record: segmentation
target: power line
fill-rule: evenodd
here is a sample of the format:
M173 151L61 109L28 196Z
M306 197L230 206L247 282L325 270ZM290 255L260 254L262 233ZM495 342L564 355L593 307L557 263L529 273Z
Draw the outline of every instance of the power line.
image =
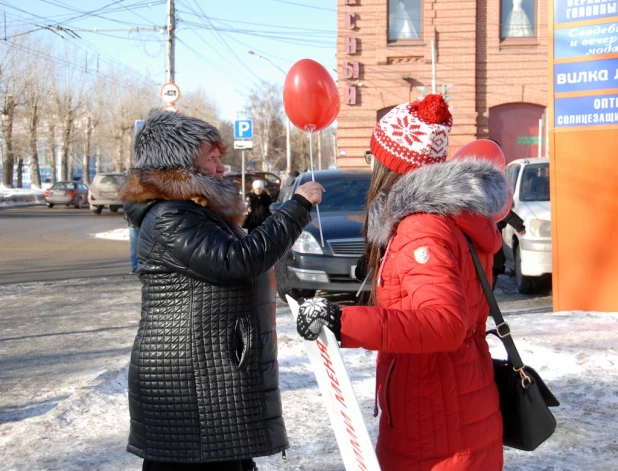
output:
M332 11L337 12L337 9L333 9L322 7L316 7L316 6L299 3L283 0L272 0L272 1L280 3L288 4L302 7L321 10L328 11Z

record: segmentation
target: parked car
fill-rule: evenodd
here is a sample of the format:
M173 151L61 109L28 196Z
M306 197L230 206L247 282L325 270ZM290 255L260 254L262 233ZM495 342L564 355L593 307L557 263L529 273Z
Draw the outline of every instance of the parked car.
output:
M127 178L126 174L122 173L99 173L94 177L90 186L90 191L88 196L88 200L90 204L90 209L96 214L100 214L106 206L113 212L117 212L122 206L122 202L119 200L118 193L125 183Z
M74 205L76 209L81 209L83 204L88 200L88 186L80 182L70 181L62 181L56 183L46 190L45 191L45 201L48 208L52 208L56 205L63 205L67 206Z
M248 193L252 190L252 183L256 180L262 180L266 182L266 188L274 202L278 197L282 180L275 174L268 172L245 172L245 188L242 194L244 195ZM232 182L240 191L242 183L242 172L231 172L224 175L224 177Z
M526 227L526 234L522 237L509 225L502 231L504 252L506 259L506 266L512 269L515 273L517 289L522 293L533 293L542 285L541 281L552 275L551 216L549 182L549 158L535 158L514 160L506 168L506 174L513 189L513 211L522 218Z
M312 219L291 249L275 267L278 294L284 301L287 294L294 298L313 296L317 290L332 292L357 292L361 285L354 274L358 258L363 254L365 242L361 232L365 214L367 194L371 179L371 170L328 170L315 172L315 179L326 189L319 207L323 231L324 245L322 248L316 210L315 206L311 213ZM311 180L311 173L304 173L297 178L292 194L298 186ZM270 207L273 211L283 203L275 203Z

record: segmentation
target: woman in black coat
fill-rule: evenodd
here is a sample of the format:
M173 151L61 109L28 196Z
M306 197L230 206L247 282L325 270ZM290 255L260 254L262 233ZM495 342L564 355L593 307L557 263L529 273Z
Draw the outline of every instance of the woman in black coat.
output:
M248 231L250 233L264 222L270 216L270 210L269 208L272 203L272 198L265 188L265 183L261 180L255 180L252 185L252 191L246 195L247 217L244 226Z
M151 112L135 138L134 165L122 194L128 219L140 230L138 244L138 275L142 284L142 304L141 319L129 365L129 403L131 422L128 450L144 459L143 470L186 469L239 471L254 457L278 453L288 448L278 384L277 343L275 328L275 278L271 267L287 252L309 222L311 206L321 200L322 187L316 183L303 185L290 200L247 237L241 227L244 217L244 203L236 188L222 179L224 168L221 161L225 146L217 130L203 121L164 111Z

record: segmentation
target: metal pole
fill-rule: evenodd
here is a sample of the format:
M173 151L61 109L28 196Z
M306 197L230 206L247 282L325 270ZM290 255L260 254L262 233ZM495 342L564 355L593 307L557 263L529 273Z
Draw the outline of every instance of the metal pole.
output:
M167 81L170 82L175 83L175 15L174 0L168 0L168 68L168 72Z
M245 152L246 151L242 150L241 155L241 170L242 174L241 183L241 194L244 198L245 194L245 170L246 172L245 165Z
M286 126L286 151L287 163L286 168L291 168L291 155L290 134L290 121L288 117L286 116L287 121Z
M432 40L431 44L432 46L432 94L436 94L437 89L436 78L436 55L435 44L435 40Z

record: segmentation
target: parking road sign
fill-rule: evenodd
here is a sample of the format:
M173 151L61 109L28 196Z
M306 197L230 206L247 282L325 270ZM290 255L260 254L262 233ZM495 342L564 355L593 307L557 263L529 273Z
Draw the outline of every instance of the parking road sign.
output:
M251 139L253 136L253 124L252 120L236 120L234 123L234 135L235 139Z

